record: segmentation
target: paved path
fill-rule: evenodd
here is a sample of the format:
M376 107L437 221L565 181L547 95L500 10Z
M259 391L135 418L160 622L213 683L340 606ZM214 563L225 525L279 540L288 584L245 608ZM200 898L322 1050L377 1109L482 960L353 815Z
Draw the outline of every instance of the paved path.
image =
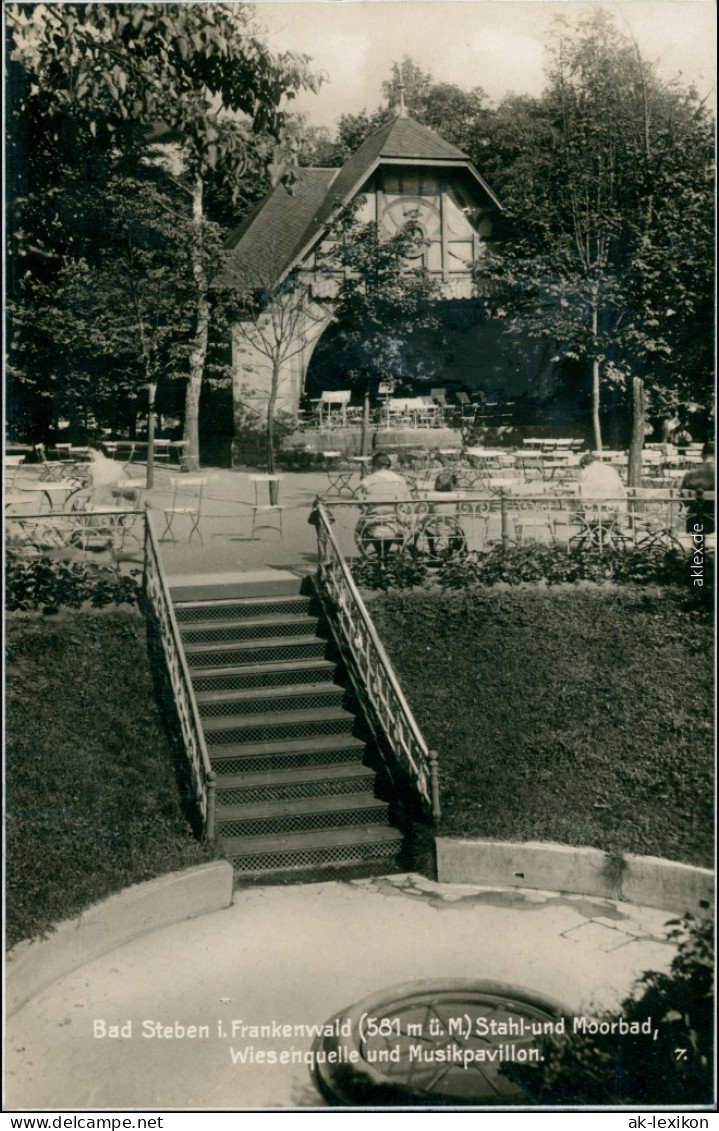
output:
M647 968L666 969L675 951L665 940L667 912L558 893L512 892L435 883L407 874L370 880L240 890L232 908L146 935L64 978L28 1003L6 1025L6 1105L13 1108L247 1108L323 1106L305 1065L233 1064L231 1050L309 1050L312 1039L231 1035L232 1020L249 1026L272 1023L317 1024L369 994L415 979L454 977L507 981L561 1001L573 1012L591 1015L597 1006L612 1006L626 994L634 978ZM207 1038L143 1037L143 1022L209 1026ZM132 1036L115 1039L94 1037L93 1022L132 1026Z

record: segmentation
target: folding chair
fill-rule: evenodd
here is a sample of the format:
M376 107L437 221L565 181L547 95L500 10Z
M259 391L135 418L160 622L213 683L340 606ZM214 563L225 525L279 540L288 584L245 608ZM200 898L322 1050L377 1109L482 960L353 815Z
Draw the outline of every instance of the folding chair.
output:
M6 456L4 462L4 477L5 491L12 491L16 477L25 458L23 455L11 457Z
M477 412L477 405L472 403L467 393L459 390L456 394L456 399L460 407L461 417L463 423L474 423Z
M52 462L48 460L45 445L41 443L34 445L37 460L41 465L41 470L39 478L42 481L50 481L62 479L64 476L64 469L59 459Z
M252 505L252 522L251 537L254 537L256 530L263 528L277 529L283 539L283 508L279 503L263 502L261 498L262 485L266 483L269 489L270 483L277 483L279 493L279 483L283 476L272 474L256 474L248 476L250 482L254 484L255 501ZM271 517L273 513L277 515L279 524L275 526L268 522L257 520L264 516Z
M168 506L158 506L165 518L165 526L159 539L176 540L173 531L173 524L178 516L186 516L190 522L188 541L192 541L193 536L196 532L202 544L204 543L199 527L201 516L203 495L206 477L200 476L180 475L182 476L172 476L170 480L173 491L172 503Z

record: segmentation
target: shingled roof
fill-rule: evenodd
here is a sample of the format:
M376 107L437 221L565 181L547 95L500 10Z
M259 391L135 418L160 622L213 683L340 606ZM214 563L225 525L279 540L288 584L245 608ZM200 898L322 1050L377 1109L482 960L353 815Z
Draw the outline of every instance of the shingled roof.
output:
M303 237L325 199L331 184L341 170L335 169L311 168L298 168L291 192L281 183L253 209L230 235L225 246L230 253L226 281L255 290L269 286L282 276L296 249L304 242Z
M231 234L225 246L231 253L228 273L230 281L256 289L274 284L309 252L336 212L354 198L380 163L406 163L467 169L497 207L500 202L464 153L427 127L407 117L398 117L390 120L369 136L340 169L299 168L291 191L281 185L274 189L243 221Z

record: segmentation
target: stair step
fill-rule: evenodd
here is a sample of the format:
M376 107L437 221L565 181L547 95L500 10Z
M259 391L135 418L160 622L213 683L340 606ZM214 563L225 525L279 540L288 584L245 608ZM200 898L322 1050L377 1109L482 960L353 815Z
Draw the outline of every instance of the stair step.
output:
M198 668L193 673L193 682L196 692L200 692L204 689L215 690L292 686L296 684L320 679L333 680L338 665L333 661L322 658L310 658L291 661L282 661Z
M368 809L387 808L387 804L366 791L340 795L327 795L280 800L270 800L262 802L245 804L230 804L217 806L216 815L221 820L254 820L260 818L321 813L331 813L339 809L350 809L362 812Z
M339 707L330 707L301 710L280 710L241 715L210 716L202 721L207 743L232 741L239 743L271 740L272 736L291 738L305 736L351 733L357 722L356 715Z
M362 763L355 761L325 766L308 766L291 769L262 771L253 773L223 775L217 778L217 789L223 791L235 788L250 788L321 782L327 781L332 782L344 779L375 779L376 772Z
M223 788L227 776L286 769L315 768L328 768L347 761L348 757L355 756L361 762L366 750L366 742L350 734L337 734L285 739L275 738L258 742L233 743L212 745L209 750L213 770L218 774L218 785Z
M277 709L281 710L322 707L341 704L347 695L346 688L327 681L322 683L311 683L263 688L211 690L195 693L202 718L208 718L222 713L269 712Z
M222 838L222 849L225 856L238 858L268 855L273 856L288 855L293 853L335 848L356 849L372 845L396 845L403 839L400 830L388 825L371 824L363 826L324 829L305 833L275 834L252 837L240 837Z
M381 824L388 823L388 803L366 792L357 794L327 795L221 806L217 814L218 835L223 838L237 837L246 838L268 833L284 834L304 831L311 832L326 828L337 828L349 826L365 826L370 822Z
M185 650L187 659L191 668L218 664L222 659L235 666L244 660L249 663L286 658L304 659L325 657L329 641L313 636L305 637L279 637L253 641L187 644Z
M188 646L205 641L259 641L276 637L295 638L316 637L318 628L318 617L310 617L306 615L268 615L260 617L242 617L234 619L216 620L207 620L200 622L180 622L181 635Z
M218 805L249 804L271 798L275 800L289 800L302 797L314 797L353 793L361 789L373 791L377 772L357 761L324 765L260 771L256 773L218 775L216 797Z
M268 569L256 571L236 571L228 573L184 575L174 575L167 578L173 602L178 602L226 599L239 599L255 596L268 596L299 595L304 581L301 577L289 571Z
M309 615L312 608L320 609L317 598L310 595L304 596L287 595L283 596L261 596L238 599L233 598L211 601L187 601L179 602L174 605L177 621L183 624L206 621L286 614Z

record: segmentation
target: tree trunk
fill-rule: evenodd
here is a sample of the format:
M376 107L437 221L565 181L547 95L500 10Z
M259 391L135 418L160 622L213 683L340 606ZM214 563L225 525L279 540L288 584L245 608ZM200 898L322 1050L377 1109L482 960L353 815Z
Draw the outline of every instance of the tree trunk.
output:
M155 429L155 399L157 384L152 382L147 385L148 393L148 440L146 474L146 485L147 489L151 489L154 485Z
M370 398L369 389L366 389L364 394L363 405L362 430L361 435L361 455L365 456L369 454L370 409Z
M189 359L189 375L185 401L185 415L183 437L186 445L184 453L184 465L186 470L197 471L200 465L199 448L199 403L208 345L210 310L208 298L208 284L202 256L203 187L202 179L198 175L193 187L192 213L197 235L192 246L192 266L196 289L196 328Z
M641 486L642 461L642 451L644 443L646 416L646 401L644 383L641 378L635 377L632 381L632 432L629 453L628 478L628 486L636 488Z
M602 443L600 413L600 366L598 358L592 358L592 421L594 441L594 449L597 453L602 451Z
M268 401L266 430L267 448L267 470L269 475L274 475L276 471L275 436L274 430L276 405L279 386L280 372L278 365L273 363L270 392ZM270 482L269 486L270 500L271 505L276 505L278 498L278 482Z
M593 295L592 308L592 336L594 347L592 358L592 420L594 440L594 449L597 453L602 451L602 443L600 413L600 363L597 353L598 313L599 298L598 289L595 284Z

